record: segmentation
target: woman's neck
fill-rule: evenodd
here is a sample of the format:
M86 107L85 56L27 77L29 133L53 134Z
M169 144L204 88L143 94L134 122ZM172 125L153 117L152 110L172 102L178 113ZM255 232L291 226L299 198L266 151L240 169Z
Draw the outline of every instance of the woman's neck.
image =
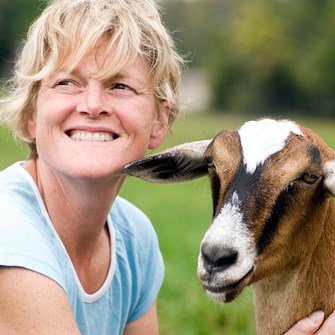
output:
M60 175L56 172L51 170L42 162L38 160L30 160L23 166L31 175L36 183L52 222L64 245L75 267L78 274L88 271L92 264L91 260L96 259L96 256L104 254L103 258L106 259L108 252L104 253L109 243L109 236L106 230L106 222L111 207L122 185L125 178L121 177L105 180L79 180ZM91 274L97 271L91 269ZM102 261L106 265L109 261Z

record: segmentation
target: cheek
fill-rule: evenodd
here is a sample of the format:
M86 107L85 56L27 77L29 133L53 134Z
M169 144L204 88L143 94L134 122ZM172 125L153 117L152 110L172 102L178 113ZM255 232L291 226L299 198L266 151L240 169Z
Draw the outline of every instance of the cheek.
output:
M158 112L152 102L148 103L141 102L137 102L127 106L127 107L122 109L126 113L122 113L123 119L124 127L129 129L131 131L135 131L139 132L143 135L151 133L153 126L157 119Z
M59 102L51 102L47 105L43 105L39 106L38 110L31 123L32 123L31 127L35 132L35 137L40 136L47 133L52 131L55 127L58 128L64 123L71 113L71 109L66 105Z

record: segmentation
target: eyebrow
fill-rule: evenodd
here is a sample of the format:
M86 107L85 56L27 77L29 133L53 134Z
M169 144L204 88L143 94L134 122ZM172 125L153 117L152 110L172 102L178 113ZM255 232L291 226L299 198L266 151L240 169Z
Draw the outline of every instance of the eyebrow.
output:
M131 71L122 69L118 72L111 75L95 76L93 72L93 78L97 77L101 79L104 83L108 83L110 81L120 81L129 80L130 84L131 85L135 85L139 89L144 89L150 86L150 79L146 80L147 76L134 76ZM84 73L77 68L75 68L71 71L68 71L65 67L65 69L59 71L58 73L63 74L73 75L82 78L86 76Z
M132 81L136 81L139 85L144 86L149 82L142 77L140 76L135 76L130 73L130 71L125 71L121 70L121 71L109 77L107 77L107 80L111 80L109 79L116 80L126 80L128 79Z

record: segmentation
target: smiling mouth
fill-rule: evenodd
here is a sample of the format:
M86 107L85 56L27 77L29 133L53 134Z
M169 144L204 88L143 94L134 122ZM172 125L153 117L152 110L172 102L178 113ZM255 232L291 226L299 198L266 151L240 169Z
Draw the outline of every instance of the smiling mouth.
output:
M114 134L106 132L98 132L78 131L71 130L65 133L72 139L78 141L86 141L105 142L109 142L114 140L120 137L116 134Z

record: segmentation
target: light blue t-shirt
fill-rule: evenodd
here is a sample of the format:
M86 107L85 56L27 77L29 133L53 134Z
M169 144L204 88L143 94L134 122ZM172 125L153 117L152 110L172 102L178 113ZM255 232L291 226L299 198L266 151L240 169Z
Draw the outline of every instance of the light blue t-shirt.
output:
M119 197L115 201L112 207L107 221L111 239L111 263L106 281L100 289L94 294L87 294L81 284L63 244L53 226L33 178L27 172L22 166L22 162L18 162L0 173L0 266L16 266L26 268L42 274L57 282L65 291L69 300L79 328L82 335L113 335L122 334L126 324L139 318L152 306L162 284L164 273L164 267L155 232L149 220L142 212L125 200Z

